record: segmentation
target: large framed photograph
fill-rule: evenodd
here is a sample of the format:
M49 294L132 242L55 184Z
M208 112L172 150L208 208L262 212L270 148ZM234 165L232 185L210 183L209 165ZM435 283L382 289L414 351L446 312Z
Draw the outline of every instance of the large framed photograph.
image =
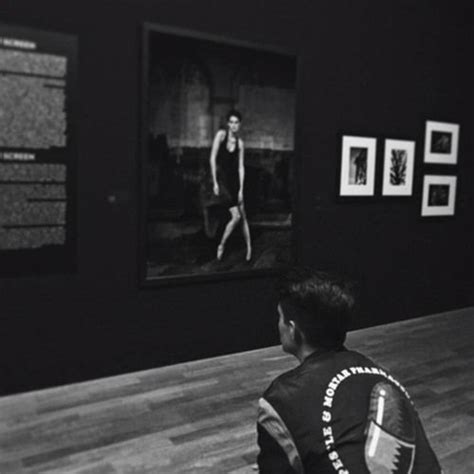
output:
M296 56L288 52L150 24L144 26L142 138L142 187L140 244L141 280L146 283L187 281L191 279L218 278L266 274L290 262L292 258L292 196L295 153L295 132Z
M423 185L422 207L421 216L451 216L455 214L455 205L457 176L425 175Z
M383 186L382 194L388 196L412 196L415 150L415 142L403 140L385 139L384 161Z
M376 138L353 136L343 136L342 141L341 171L340 174L340 196L374 196L375 171L376 145Z
M438 122L434 121L426 121L425 138L424 163L449 164L456 164L457 162L459 135L459 130L460 128L458 124Z

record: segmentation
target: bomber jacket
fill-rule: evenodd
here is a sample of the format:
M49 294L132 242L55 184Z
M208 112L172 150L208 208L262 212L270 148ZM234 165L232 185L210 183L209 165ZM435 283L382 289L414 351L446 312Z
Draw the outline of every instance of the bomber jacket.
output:
M435 474L441 472L440 466L426 436L418 415L407 391L391 374L360 353L343 348L338 351L315 352L305 359L302 364L276 378L260 398L257 428L259 448L258 463L260 474L323 474L374 473Z

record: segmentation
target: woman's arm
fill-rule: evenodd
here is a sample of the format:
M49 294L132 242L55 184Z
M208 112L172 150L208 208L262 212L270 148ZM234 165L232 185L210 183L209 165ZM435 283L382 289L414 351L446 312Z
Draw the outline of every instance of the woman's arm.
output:
M243 202L243 193L245 176L244 155L245 151L244 150L244 144L243 140L239 139L239 169L238 167L239 175L239 189L238 200L239 202Z
M210 161L211 175L212 176L214 193L215 195L219 195L219 186L217 180L216 160L220 145L223 139L224 133L221 129L216 134L212 145L210 157Z

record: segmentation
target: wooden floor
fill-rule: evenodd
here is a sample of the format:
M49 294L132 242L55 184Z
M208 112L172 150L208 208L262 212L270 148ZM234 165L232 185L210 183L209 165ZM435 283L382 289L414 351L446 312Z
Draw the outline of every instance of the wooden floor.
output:
M255 428L256 407L259 396L272 378L295 365L296 360L282 354L279 346L261 350L167 367L79 384L0 398L0 473L147 473L256 473L252 467L257 454ZM474 474L474 308L352 332L349 336L347 345L367 354L390 369L409 390L417 406L432 444L447 474Z

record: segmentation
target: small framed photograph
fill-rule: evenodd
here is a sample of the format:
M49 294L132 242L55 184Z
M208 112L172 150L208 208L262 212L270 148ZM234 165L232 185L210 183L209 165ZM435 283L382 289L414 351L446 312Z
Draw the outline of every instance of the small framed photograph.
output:
M421 216L447 216L454 215L455 211L455 203L457 176L425 175L423 185L422 207Z
M412 196L414 166L415 148L415 142L402 140L387 139L385 142L384 163L383 186L382 194L389 196Z
M340 196L374 196L375 169L376 147L376 138L352 136L343 136L342 145L341 170L340 179Z
M457 160L459 136L459 124L437 122L433 121L426 121L424 161L425 163L448 164L456 164Z

